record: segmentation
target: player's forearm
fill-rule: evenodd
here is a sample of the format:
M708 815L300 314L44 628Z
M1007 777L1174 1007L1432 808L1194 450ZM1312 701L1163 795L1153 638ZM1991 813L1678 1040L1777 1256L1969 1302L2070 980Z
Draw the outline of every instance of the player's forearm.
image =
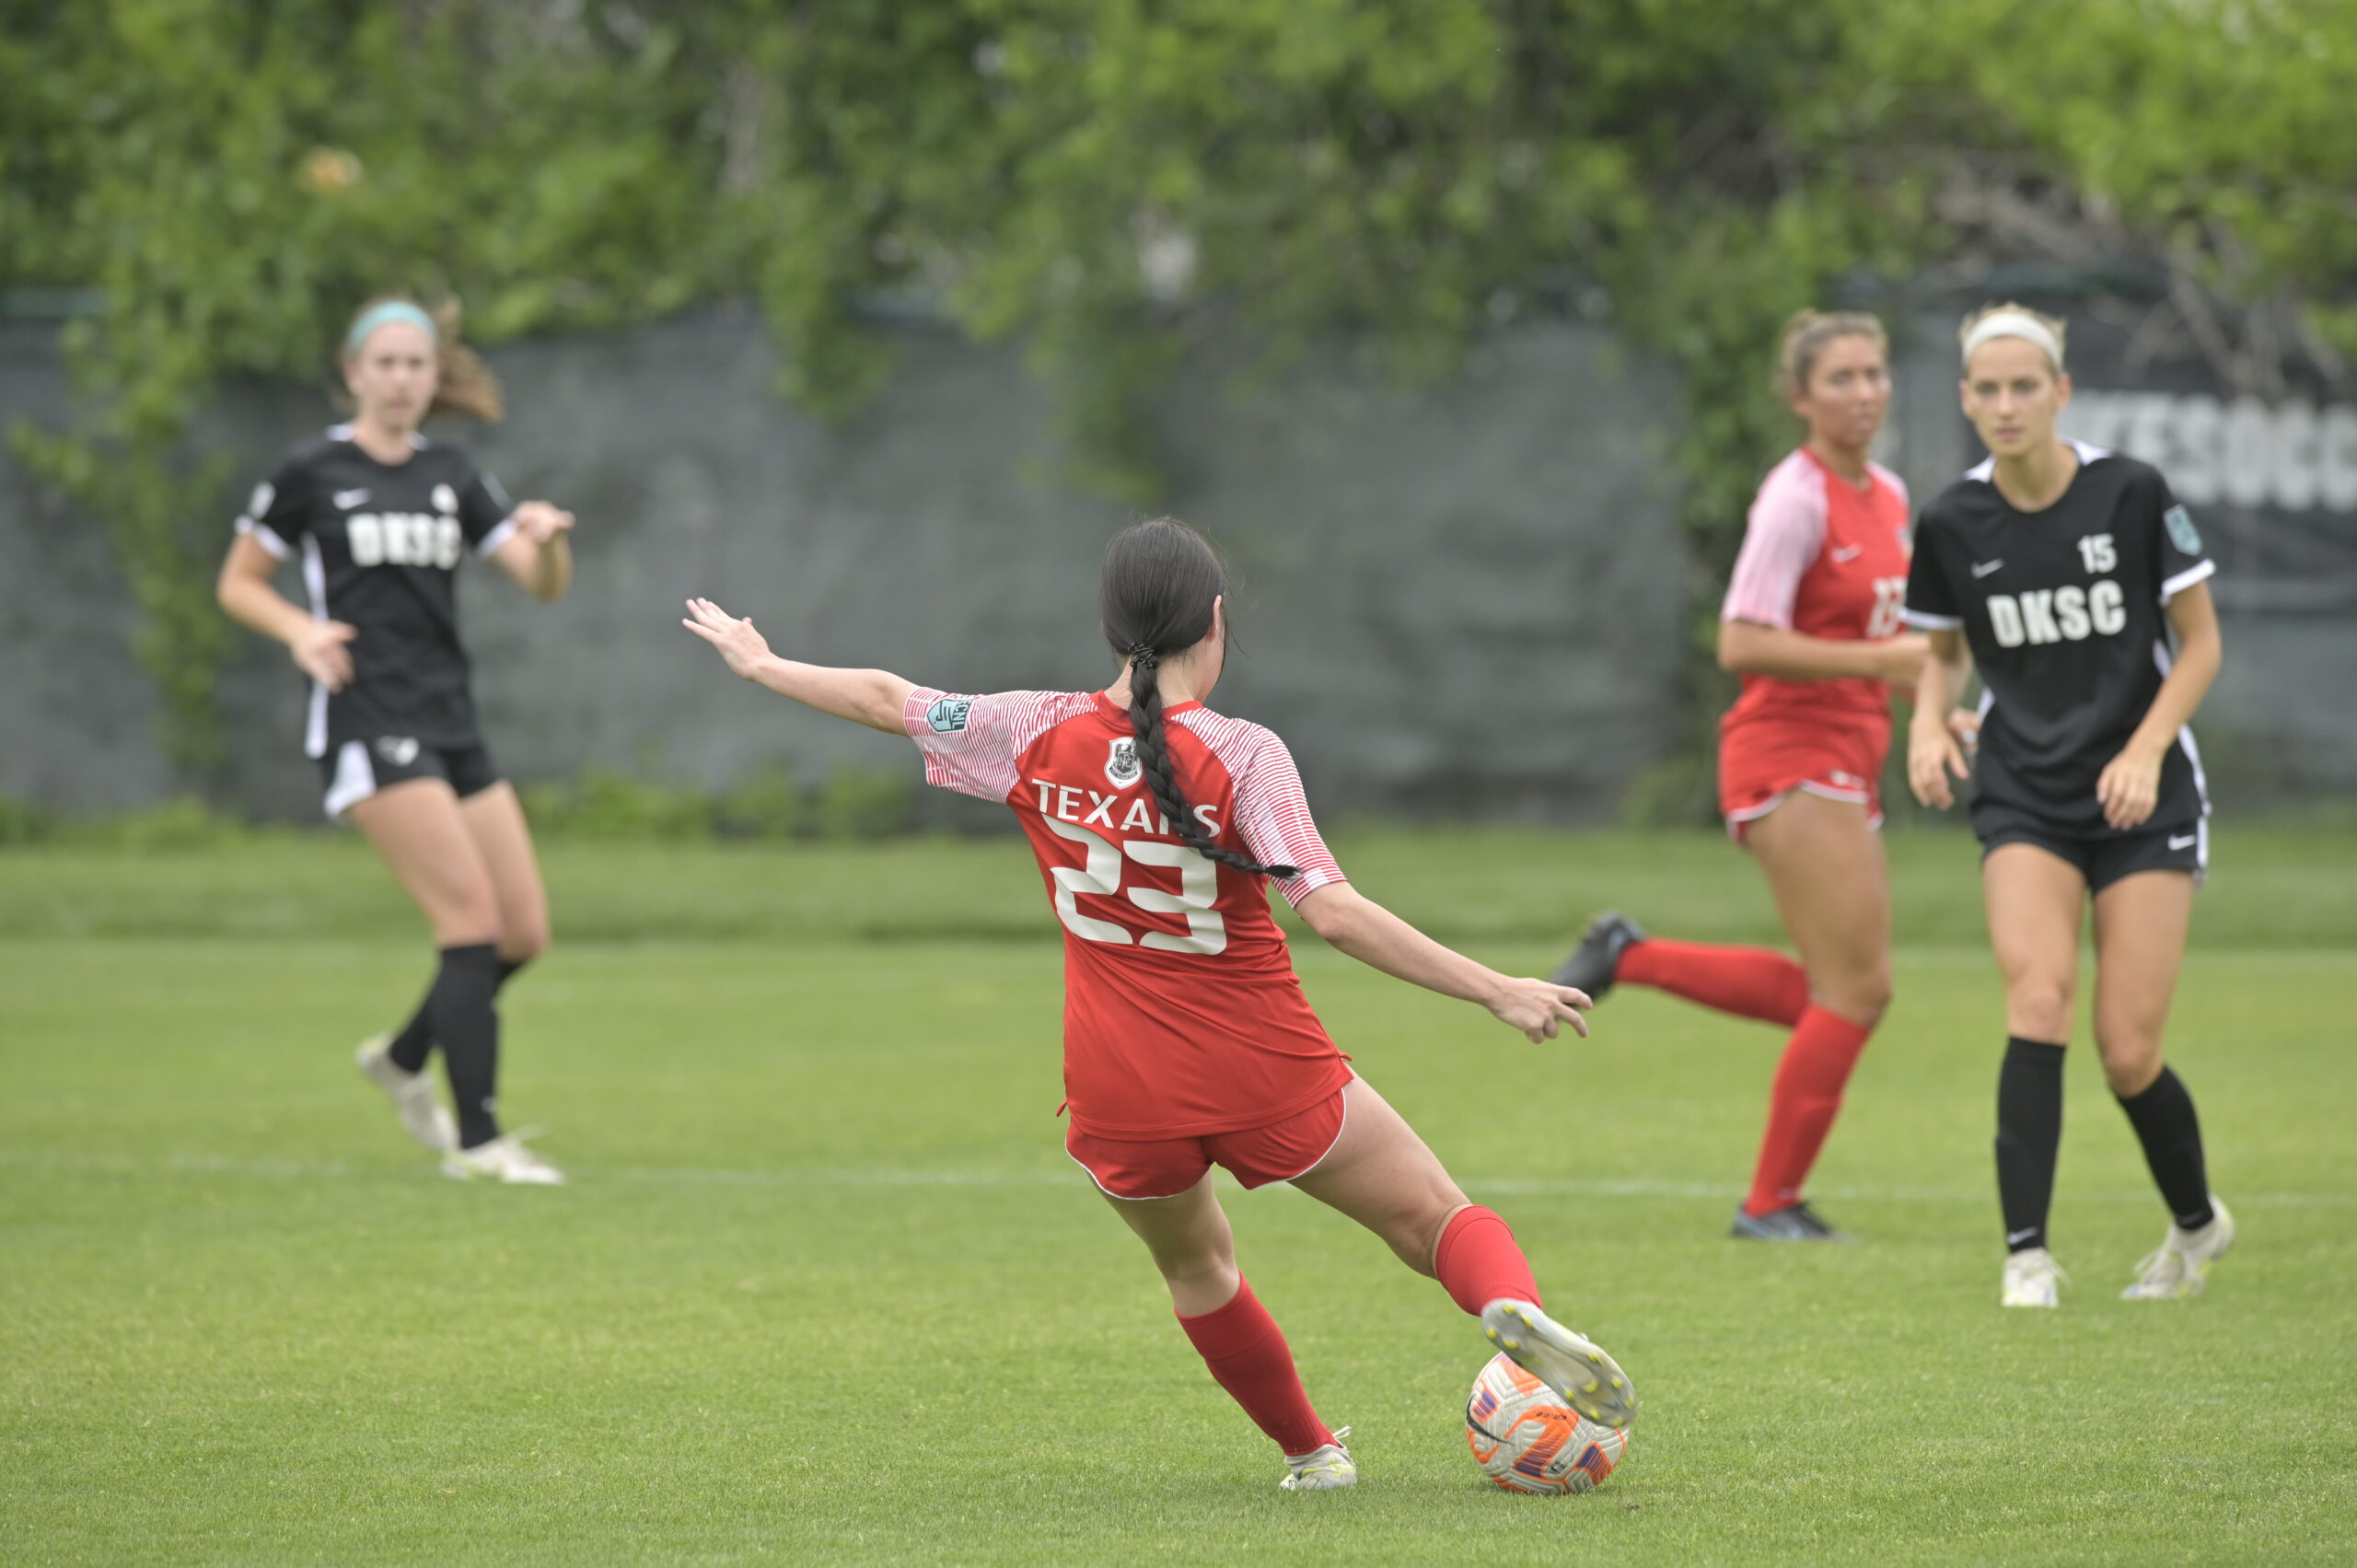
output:
M1970 678L1969 655L1960 634L1953 633L1933 633L1932 638L1932 656L1925 659L1915 688L1912 726L1937 732L1944 728L1948 708L1960 698Z
M1878 643L1849 639L1822 638L1782 628L1741 621L1724 621L1720 625L1717 657L1722 668L1733 673L1755 674L1785 679L1805 680L1881 677L1884 656Z
M1437 942L1380 905L1353 893L1348 904L1339 904L1313 925L1334 948L1387 974L1443 994L1486 1005L1495 996L1503 976Z
M316 623L312 614L288 600L267 580L239 574L224 573L216 587L216 600L229 616L250 628L284 644L291 644L299 633Z
M2126 750L2156 758L2165 751L2198 710L2222 667L2223 645L2212 625L2204 634L2198 634L2185 641L2145 716L2131 738Z
M849 669L812 665L772 656L755 668L749 678L776 692L818 710L888 733L902 734L904 707L914 684L889 672L874 669Z
M538 544L530 573L524 586L528 596L542 602L553 602L563 598L569 590L573 574L573 558L569 541L563 535L558 535Z

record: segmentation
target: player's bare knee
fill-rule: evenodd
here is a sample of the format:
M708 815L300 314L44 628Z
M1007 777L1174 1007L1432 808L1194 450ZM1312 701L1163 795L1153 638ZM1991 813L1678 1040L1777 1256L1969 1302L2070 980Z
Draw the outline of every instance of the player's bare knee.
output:
M2107 1039L2098 1033L2098 1052L2108 1086L2117 1096L2131 1098L2149 1088L2161 1071L2164 1058L2159 1037L2140 1031L2124 1038L2116 1034Z
M2007 1011L2013 1032L2026 1038L2053 1041L2067 1041L2072 1027L2074 999L2072 986L2047 979L2030 978L2016 981L2008 988Z
M537 922L526 921L510 923L504 926L497 944L500 958L513 963L526 963L544 954L552 941L552 935L545 921Z
M1812 977L1812 1002L1858 1025L1870 1028L1879 1022L1892 997L1892 981L1887 967L1839 971L1819 981Z

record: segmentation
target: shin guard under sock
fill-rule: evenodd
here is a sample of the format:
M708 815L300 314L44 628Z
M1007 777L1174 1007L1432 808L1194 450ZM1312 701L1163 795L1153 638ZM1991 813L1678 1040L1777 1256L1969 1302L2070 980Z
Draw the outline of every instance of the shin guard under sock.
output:
M426 1008L434 1039L441 1044L458 1123L459 1147L471 1148L500 1135L494 1113L499 1022L493 1004L499 982L499 960L492 943L444 947Z
M1204 1315L1178 1317L1178 1322L1215 1378L1261 1430L1289 1456L1303 1456L1334 1441L1332 1433L1318 1418L1304 1389L1283 1333L1246 1281L1239 1279L1237 1293L1226 1305Z
M1787 1045L1774 1079L1768 1123L1745 1212L1757 1217L1794 1204L1839 1112L1847 1081L1872 1031L1824 1007L1813 1006L1805 1011Z
M1543 1307L1528 1261L1504 1219L1491 1209L1476 1205L1461 1209L1448 1221L1434 1249L1434 1272L1459 1308L1477 1318L1491 1302L1507 1297Z
M2189 1092L2170 1067L2164 1065L2155 1080L2136 1097L2116 1097L2142 1144L2149 1169L2177 1226L2188 1231L2200 1229L2215 1218L2207 1186L2204 1153L2195 1108Z
M429 1058L435 1040L429 1009L431 988L410 1018L389 1042L386 1054L400 1068L412 1074L422 1071ZM498 975L494 993L531 959L498 959Z
M1619 981L1651 986L1715 1010L1790 1027L1795 1025L1809 1004L1805 972L1794 961L1773 950L1689 943L1649 937L1627 947L1617 962L1616 978Z
M2057 1162L2062 1118L2064 1045L2011 1037L2000 1073L1995 1161L2008 1249L2015 1252L2047 1246L2046 1228Z

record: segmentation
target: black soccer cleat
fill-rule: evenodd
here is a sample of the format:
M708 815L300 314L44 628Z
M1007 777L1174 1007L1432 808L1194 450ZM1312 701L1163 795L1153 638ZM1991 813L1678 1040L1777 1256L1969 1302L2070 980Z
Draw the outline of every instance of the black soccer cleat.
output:
M1552 983L1580 990L1598 1001L1615 985L1619 959L1626 947L1647 937L1643 928L1615 910L1597 916L1564 963L1550 977Z
M1818 1216L1805 1201L1761 1216L1753 1216L1738 1205L1730 1235L1736 1238L1794 1242L1850 1242L1855 1237L1834 1227Z

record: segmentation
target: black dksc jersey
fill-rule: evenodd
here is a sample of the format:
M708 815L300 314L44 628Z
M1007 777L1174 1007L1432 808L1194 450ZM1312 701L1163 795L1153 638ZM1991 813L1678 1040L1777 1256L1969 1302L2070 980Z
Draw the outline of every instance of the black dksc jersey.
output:
M316 759L348 741L407 736L427 746L458 747L480 743L470 688L470 668L457 626L456 568L466 552L489 556L513 534L512 505L497 483L458 449L414 436L414 455L397 466L379 463L351 439L351 426L340 425L293 450L257 491L235 526L281 560L298 559L313 614L354 625L352 681L335 694L314 683L306 727L305 752Z
M2096 790L2099 776L2143 720L2170 666L2172 642L2164 607L2172 597L2213 574L2194 524L2154 468L2131 458L2074 442L2081 466L2061 499L2040 513L2015 510L1993 483L1993 460L1986 460L1930 501L1918 522L1905 607L1906 621L1923 630L1962 630L1986 685L1975 797L2014 807L2076 836L2109 837ZM2190 729L2183 729L2164 759L2155 813L2134 832L2189 827L2209 809Z

